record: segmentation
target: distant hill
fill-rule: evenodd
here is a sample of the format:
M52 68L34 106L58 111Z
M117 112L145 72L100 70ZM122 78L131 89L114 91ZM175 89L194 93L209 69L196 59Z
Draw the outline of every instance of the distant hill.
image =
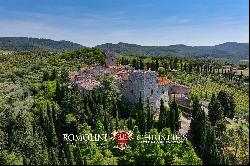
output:
M228 42L221 44L213 46L188 46L181 44L166 46L143 46L135 44L131 44L120 42L117 44L108 43L104 44L95 46L101 49L104 51L108 51L112 50L119 54L136 55L142 55L162 56L166 55L175 56L188 57L197 58L216 59L220 59L235 62L235 61L239 62L242 60L249 60L249 43ZM68 41L60 40L62 41L56 41L49 39L38 38L16 37L0 37L0 50L13 51L29 51L38 50L61 51L70 51L85 47L82 45Z
M179 56L186 57L205 58L209 58L214 59L214 58L223 59L236 60L238 61L244 59L249 59L249 43L243 43L229 42L213 46L187 46L182 44L166 46L143 46L135 44L131 44L119 42L118 44L107 43L105 44L95 46L105 51L107 51L111 50L116 52L117 53L121 54L142 55L160 55L158 56L165 55Z
M82 45L68 41L60 40L62 41L56 41L49 39L37 38L17 37L0 37L0 50L17 51L27 51L40 50L59 51L64 51L69 50L69 51L84 47Z

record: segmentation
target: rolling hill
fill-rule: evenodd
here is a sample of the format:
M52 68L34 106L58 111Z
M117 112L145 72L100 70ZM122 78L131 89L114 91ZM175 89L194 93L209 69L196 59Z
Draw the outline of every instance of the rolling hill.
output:
M244 43L228 42L221 44L213 46L187 46L182 44L166 46L143 46L135 44L131 44L119 42L118 44L107 43L105 44L95 46L105 51L107 51L111 50L116 52L117 53L121 54L140 55L156 55L160 56L165 55L178 56L187 57L204 58L208 58L212 59L216 58L221 59L236 60L238 61L244 59L249 59L249 43Z
M153 56L176 56L196 58L217 59L226 60L230 62L238 62L242 60L249 61L249 43L228 42L221 44L213 46L189 46L181 44L165 46L142 46L140 45L120 42L116 44L108 43L95 46L96 48L100 48L104 51L114 51L119 54L134 55L138 55L142 56L146 55ZM17 37L0 37L0 50L13 51L32 51L37 50L60 51L70 51L81 48L86 47L79 44L68 41L63 40L59 41L55 41L50 39L37 38Z
M64 51L68 50L69 51L84 47L82 45L68 41L63 40L59 41L55 41L50 39L37 38L17 37L0 37L0 50L15 51L28 51L39 50L58 51Z

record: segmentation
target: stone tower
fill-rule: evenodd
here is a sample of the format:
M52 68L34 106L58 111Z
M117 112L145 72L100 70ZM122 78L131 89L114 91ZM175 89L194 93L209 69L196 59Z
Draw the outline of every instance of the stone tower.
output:
M128 78L129 79L125 82L124 82L122 90L123 97L127 100L132 103L138 103L141 94L141 96L142 100L145 105L147 105L147 99L149 99L150 105L155 106L156 106L157 102L156 100L160 98L159 93L157 79L157 74L155 71L151 71L133 70L135 71L130 71Z
M115 56L115 52L108 52L106 56L106 62L105 60L106 67L108 67L116 64Z

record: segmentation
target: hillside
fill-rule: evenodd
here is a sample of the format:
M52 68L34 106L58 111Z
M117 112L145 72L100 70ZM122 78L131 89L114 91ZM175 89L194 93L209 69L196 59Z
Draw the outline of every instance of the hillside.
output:
M238 62L241 60L249 60L249 43L244 43L228 42L221 44L213 46L187 46L182 44L166 46L143 46L135 44L131 44L119 42L118 44L107 43L105 44L97 45L96 48L100 48L104 51L108 51L110 50L114 51L119 54L136 55L145 55L162 56L166 55L197 58L219 59L226 60L230 62ZM71 51L80 48L84 47L82 45L68 41L60 40L62 41L56 41L49 39L36 38L18 37L0 37L0 50L11 51L29 51L38 50L61 51L67 51L65 50Z
M188 57L205 58L216 58L221 59L236 60L238 61L242 59L249 59L249 44L247 43L243 43L229 42L218 45L212 46L188 46L180 44L179 45L161 46L144 46L119 42L118 44L107 43L105 44L95 46L102 49L105 51L112 50L120 54L144 55L167 55Z
M27 51L40 50L59 51L73 50L84 47L82 45L68 41L60 40L62 41L56 41L49 39L36 38L18 37L0 37L0 50L15 51Z

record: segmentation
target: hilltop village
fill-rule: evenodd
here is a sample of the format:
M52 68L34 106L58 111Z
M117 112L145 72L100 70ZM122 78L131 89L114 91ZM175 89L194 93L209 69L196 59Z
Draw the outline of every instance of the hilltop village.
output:
M81 92L85 92L90 91L101 85L100 83L96 78L103 74L110 74L115 78L115 83L120 90L123 98L131 103L138 103L140 96L145 105L149 100L149 104L157 110L160 108L160 100L163 99L165 107L169 105L168 104L174 97L178 104L181 104L185 106L189 106L190 104L188 97L189 92L189 88L186 86L174 83L166 77L158 77L157 71L145 70L134 70L134 68L128 65L116 65L115 52L109 52L106 57L105 66L102 66L94 64L86 68L82 68L78 71L68 73L72 84L76 86Z

